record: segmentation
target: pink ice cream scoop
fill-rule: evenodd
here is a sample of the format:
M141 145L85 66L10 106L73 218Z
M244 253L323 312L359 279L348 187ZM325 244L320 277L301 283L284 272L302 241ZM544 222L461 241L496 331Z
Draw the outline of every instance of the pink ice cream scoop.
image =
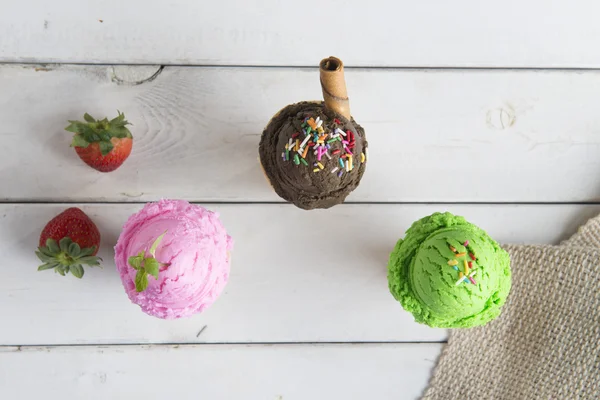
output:
M124 226L115 248L115 262L125 289L130 300L140 306L143 312L153 316L165 319L173 319L192 315L201 312L213 303L222 292L228 280L230 268L229 252L233 243L219 219L218 214L184 201L172 200L162 200L157 203L147 203L141 211L130 217ZM136 278L139 272L138 266L132 267L130 258L142 254L146 257L150 257L151 247L164 232L164 235L155 248L154 257L158 263L158 280L150 274L147 275L147 285L143 291L136 290Z

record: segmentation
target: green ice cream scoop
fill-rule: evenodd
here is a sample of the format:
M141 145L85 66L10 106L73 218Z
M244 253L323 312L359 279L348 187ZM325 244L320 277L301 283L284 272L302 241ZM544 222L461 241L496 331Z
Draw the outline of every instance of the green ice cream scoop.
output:
M388 281L390 291L406 310L412 313L416 321L433 327L454 328L466 328L485 324L498 316L511 288L510 258L507 252L483 230L468 222L462 217L447 213L436 213L415 222L408 230L404 239L399 240L390 256L388 268Z

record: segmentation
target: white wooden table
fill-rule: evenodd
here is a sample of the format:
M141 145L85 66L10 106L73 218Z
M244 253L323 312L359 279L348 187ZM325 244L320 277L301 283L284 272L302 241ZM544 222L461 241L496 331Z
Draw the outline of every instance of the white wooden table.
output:
M150 1L9 0L0 17L0 218L0 398L5 399L119 399L126 398L231 399L415 399L423 391L448 333L416 324L387 291L386 265L389 252L413 221L432 212L446 210L463 215L503 243L558 243L600 210L600 74L591 68L600 67L598 3L590 0L571 5L554 0L506 1L499 6L476 0L462 0L439 4L401 0L305 2L221 0L215 3L186 0ZM168 322L148 317L128 301L112 261L114 244L124 221L144 203L164 197L186 199L218 211L235 242L231 278L223 296L205 314ZM256 155L260 132L273 113L290 102L320 98L317 61L332 54L344 59L353 115L367 130L371 158L363 182L345 204L329 210L306 212L281 202L263 178ZM97 222L103 238L104 269L88 269L83 280L36 271L35 248L41 228L50 218L72 204L80 207ZM103 175L83 165L71 148L65 120L80 118L85 111L97 116L112 115L119 109L134 123L135 148L129 160L118 171ZM317 242L313 253L301 258L289 253L288 237L316 232L325 237L336 237L347 244L345 263L340 264L326 241Z

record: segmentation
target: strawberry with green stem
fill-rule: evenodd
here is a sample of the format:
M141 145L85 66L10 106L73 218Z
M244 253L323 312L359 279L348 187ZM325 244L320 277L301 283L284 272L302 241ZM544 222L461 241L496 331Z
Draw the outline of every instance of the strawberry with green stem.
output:
M131 124L126 120L123 113L118 112L118 116L110 121L106 118L99 120L94 119L91 115L85 113L84 118L85 122L77 121L69 121L70 125L65 128L65 130L75 133L71 145L82 160L91 167L101 172L109 172L114 170L121 166L131 153L133 140L132 135L127 126Z
M77 278L82 278L84 274L83 265L94 266L99 266L100 257L96 257L100 243L100 234L94 222L79 208L73 207L62 212L46 224L40 235L38 250L35 252L39 259L44 263L38 267L38 271L53 269L58 273L63 276L69 272Z
M158 279L160 267L169 266L170 264L161 263L156 260L155 255L156 249L168 231L165 231L154 241L149 250L151 257L145 257L146 252L142 250L135 256L129 257L128 261L129 265L137 271L135 279L136 292L142 292L148 287L148 275L153 276L156 280Z

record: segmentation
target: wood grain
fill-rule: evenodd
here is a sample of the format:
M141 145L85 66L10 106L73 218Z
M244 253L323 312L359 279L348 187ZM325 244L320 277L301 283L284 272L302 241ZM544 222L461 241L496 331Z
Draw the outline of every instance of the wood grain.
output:
M349 344L345 345L207 345L179 346L136 346L0 348L0 383L4 397L11 399L59 398L99 400L110 399L141 398L214 399L274 400L339 399L415 399L419 397L429 378L429 369L433 367L441 348L440 344Z
M122 226L128 216L143 207L139 204L85 205L80 207L97 223L102 235L102 247L99 254L104 260L104 269L87 269L84 278L62 277L50 271L36 272L38 261L33 252L43 225L67 206L58 204L0 205L0 273L0 320L4 321L0 333L0 345L131 343L364 342L438 342L446 339L446 331L416 324L388 292L386 274L389 252L413 221L435 211L448 210L466 217L486 230L501 243L556 243L574 233L577 227L600 211L600 205L550 205L546 206L484 205L435 206L431 205L344 205L325 211L306 212L287 205L206 205L220 213L224 224L235 241L230 280L221 298L204 313L188 319L165 321L147 316L127 299L113 262L113 249ZM295 249L288 239L296 235L316 235L325 240L316 240L309 249Z
M290 68L166 68L156 76L157 68L120 67L50 66L42 68L0 66L0 136L5 148L0 163L1 201L146 201L166 197L203 201L263 202L280 201L265 180L257 159L260 133L272 114L288 103L320 97L318 70ZM370 157L362 184L347 200L354 202L588 202L600 199L600 114L596 111L600 98L600 76L599 72L549 71L463 71L349 69L346 73L354 117L367 129ZM85 111L97 116L115 115L118 108L133 122L134 152L121 169L109 174L98 173L81 162L69 147L71 135L63 130L66 120L80 118Z
M430 2L372 0L368 2L336 0L332 1L304 0L300 9L295 3L276 0L222 0L217 2L138 0L131 1L105 0L47 2L43 0L7 0L0 21L0 60L12 62L55 62L165 64L315 66L321 58L336 54L351 66L520 67L580 67L597 68L600 64L600 53L594 51L600 38L600 28L597 23L600 4L592 0L569 2L557 0L507 0L493 6L478 0L457 0L450 2Z

